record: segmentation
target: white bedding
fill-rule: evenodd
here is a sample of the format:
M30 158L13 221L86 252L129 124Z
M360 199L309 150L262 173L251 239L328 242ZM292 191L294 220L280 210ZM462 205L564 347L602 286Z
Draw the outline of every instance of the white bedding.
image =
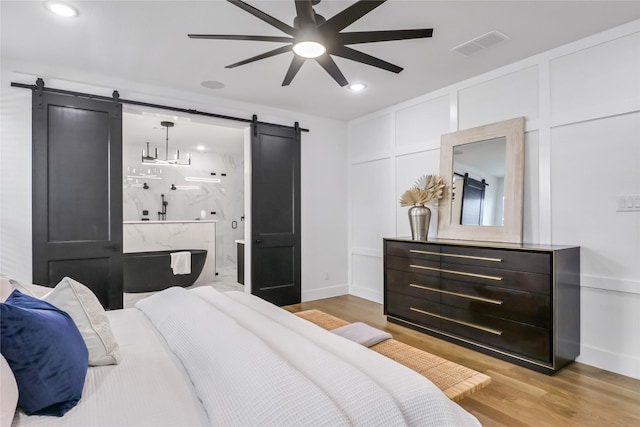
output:
M79 427L100 426L108 427L127 426L208 426L208 418L181 364L166 347L164 341L141 311L134 308L107 312L112 328L120 346L121 364L88 368L82 398L78 405L62 417L40 416L28 416L18 410L12 426L75 426Z
M122 353L122 364L89 368L83 396L78 406L61 418L17 415L12 426L171 426L214 425L237 426L296 425L382 425L457 426L480 425L473 416L451 401L427 379L407 368L373 351L322 329L252 295L236 292L221 294L208 286L189 291L179 288L171 288L139 302L136 309L126 309L108 313Z

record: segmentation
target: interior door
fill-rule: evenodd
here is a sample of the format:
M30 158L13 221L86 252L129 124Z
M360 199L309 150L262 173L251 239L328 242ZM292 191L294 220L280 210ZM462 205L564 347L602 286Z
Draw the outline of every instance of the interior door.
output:
M122 105L115 99L111 102L47 92L40 87L33 94L33 282L53 287L65 276L71 277L91 288L105 308L122 308L122 113Z
M300 199L300 128L289 128L254 122L252 126L251 154L252 158L252 200L251 283L252 293L279 306L299 303L301 298Z

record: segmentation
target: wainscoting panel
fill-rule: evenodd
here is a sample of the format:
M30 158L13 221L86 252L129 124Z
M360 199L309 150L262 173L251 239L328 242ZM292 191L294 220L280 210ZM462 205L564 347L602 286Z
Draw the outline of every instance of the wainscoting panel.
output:
M383 260L382 256L370 256L366 255L352 254L352 271L351 284L349 290L350 294L371 300L379 303L383 303ZM380 249L382 246L382 239L379 243Z
M402 194L413 185L420 176L427 174L439 174L439 161L440 151L438 145L438 149L407 155L396 157L396 231L395 236L411 236L408 218L408 211L409 207L400 207L399 200ZM432 213L429 231L429 237L433 238L437 237L437 206L430 206Z
M605 369L640 379L640 337L639 333L629 334L630 329L637 331L637 325L640 325L640 294L631 294L592 288L583 286L581 290L581 354L577 360ZM601 280L606 283L606 278Z
M449 125L450 107L449 96L443 96L409 107L400 110L396 112L396 126L395 130L396 138L396 154L433 149L439 149L441 135L449 132Z
M640 194L640 112L575 124L552 129L551 137L552 219L552 237L555 244L572 244L581 246L582 273L607 277L640 280L640 214L636 212L616 212L617 204L616 195Z
M382 238L391 235L395 232L394 222L395 206L395 194L393 164L388 159L353 165L351 169L352 174L350 184L351 212L350 218L351 232L351 247L381 248Z
M390 156L393 144L394 133L393 116L390 112L379 116L373 117L365 121L354 123L349 127L349 153L350 163L357 163L384 158Z
M626 104L630 101L636 105L640 105L640 47L640 33L635 33L554 59L550 61L551 85L553 96L551 100L551 115L556 115L568 112L597 108L602 110L598 115L603 116L607 115L606 110L612 108L617 110L619 104ZM580 70L580 78L576 78L576 70ZM623 66L616 66L612 64L626 64Z
M526 117L527 122L538 120L538 66L533 66L460 90L458 95L459 101L458 117L460 130L522 116ZM528 123L527 129L531 129Z

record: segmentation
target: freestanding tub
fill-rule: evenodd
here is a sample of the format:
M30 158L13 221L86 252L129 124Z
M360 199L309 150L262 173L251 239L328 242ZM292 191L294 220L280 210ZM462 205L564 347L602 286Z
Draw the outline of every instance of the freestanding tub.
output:
M173 286L187 287L192 285L198 278L202 271L207 255L207 250L196 249L186 250L173 250L146 252L140 252L124 253L123 272L124 279L123 286L124 292L135 293L157 291L165 289ZM179 275L174 275L171 266L171 253L185 251L191 252L191 274Z

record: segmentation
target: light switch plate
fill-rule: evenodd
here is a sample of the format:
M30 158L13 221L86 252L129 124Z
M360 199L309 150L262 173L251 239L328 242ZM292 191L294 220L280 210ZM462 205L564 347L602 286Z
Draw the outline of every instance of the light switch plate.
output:
M640 195L618 195L616 198L616 212L640 212Z

